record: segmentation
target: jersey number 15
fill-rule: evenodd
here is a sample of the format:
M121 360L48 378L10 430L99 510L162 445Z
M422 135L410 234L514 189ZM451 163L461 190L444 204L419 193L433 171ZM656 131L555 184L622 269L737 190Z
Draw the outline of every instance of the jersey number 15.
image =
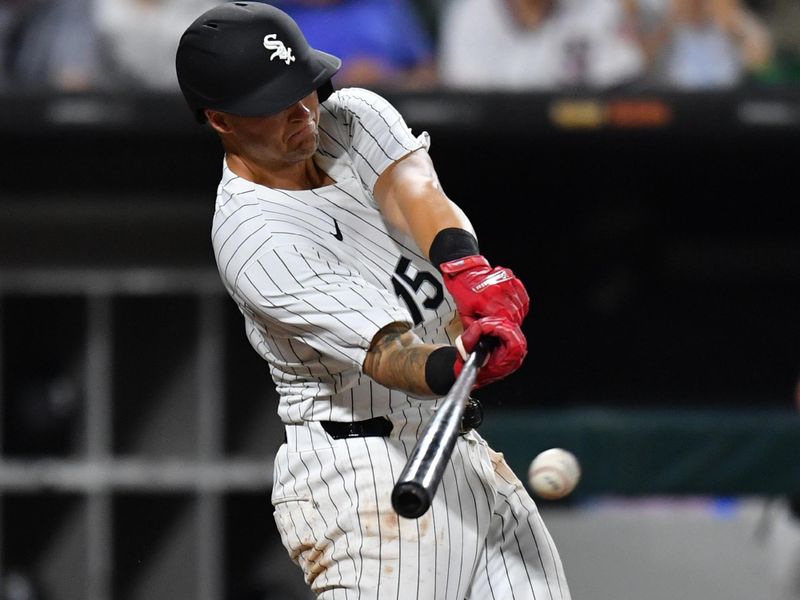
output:
M423 321L422 311L417 297L421 295L421 306L427 309L435 311L443 302L444 296L442 284L429 272L416 270L409 259L405 257L401 257L396 267L392 280L395 293L402 299L407 306L416 326ZM416 271L412 277L409 272Z

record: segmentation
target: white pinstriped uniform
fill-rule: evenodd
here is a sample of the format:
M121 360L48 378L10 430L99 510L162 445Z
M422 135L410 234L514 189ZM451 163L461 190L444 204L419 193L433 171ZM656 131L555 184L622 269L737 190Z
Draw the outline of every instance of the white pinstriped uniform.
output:
M411 152L429 146L427 133L415 137L399 113L380 96L362 89L349 88L335 92L321 107L319 149L314 158L335 184L303 192L270 189L238 177L224 165L211 235L221 279L242 312L251 345L268 363L280 397L278 414L286 426L287 440L276 455L272 498L276 522L286 549L303 570L306 580L320 599L392 599L453 600L514 599L565 600L570 598L559 556L530 496L502 459L475 431L460 437L430 511L417 520L398 518L390 503L391 490L421 430L437 403L383 387L360 372L372 336L391 321L410 323L425 342L454 342L450 325L459 321L439 274L412 239L384 224L371 192L378 177L389 165ZM395 425L390 436L333 440L322 428L319 421L356 421L384 415Z

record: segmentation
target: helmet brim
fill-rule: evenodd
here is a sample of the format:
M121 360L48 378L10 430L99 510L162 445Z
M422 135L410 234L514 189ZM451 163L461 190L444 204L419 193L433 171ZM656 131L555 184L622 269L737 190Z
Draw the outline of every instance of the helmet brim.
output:
M304 64L298 65L300 69L288 70L282 75L227 104L206 107L211 109L247 117L268 116L279 113L329 82L341 67L341 59L331 54L312 48ZM206 122L204 111L198 111L197 117L200 122Z

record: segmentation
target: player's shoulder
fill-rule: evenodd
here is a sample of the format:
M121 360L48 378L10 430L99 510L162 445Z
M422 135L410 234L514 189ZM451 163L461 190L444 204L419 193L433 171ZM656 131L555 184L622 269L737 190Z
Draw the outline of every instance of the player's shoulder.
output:
M228 196L237 196L249 194L255 192L255 184L247 179L233 172L227 166L223 166L223 172L217 190L217 198Z
M381 94L367 88L355 86L350 86L337 89L331 94L330 98L342 101L346 101L354 99L385 99Z
M355 114L361 117L373 115L379 115L387 111L392 111L396 110L390 100L376 92L365 88L357 87L347 87L336 90L322 105L333 112L343 112L351 114Z

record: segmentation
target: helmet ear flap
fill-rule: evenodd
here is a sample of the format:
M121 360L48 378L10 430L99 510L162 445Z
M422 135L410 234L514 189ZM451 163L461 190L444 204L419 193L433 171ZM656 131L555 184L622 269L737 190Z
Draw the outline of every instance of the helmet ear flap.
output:
M331 80L330 79L317 89L318 99L320 103L324 102L334 92L334 88Z

